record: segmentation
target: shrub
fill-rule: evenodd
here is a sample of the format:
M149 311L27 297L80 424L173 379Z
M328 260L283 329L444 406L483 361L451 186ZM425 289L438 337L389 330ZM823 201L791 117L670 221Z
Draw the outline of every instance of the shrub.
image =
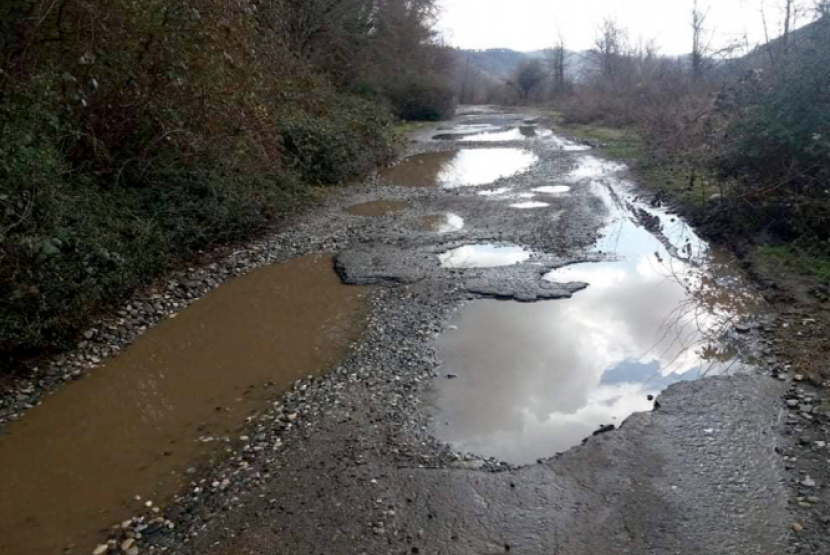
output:
M390 86L387 93L396 115L405 121L414 120L435 121L451 118L455 109L455 94L451 87L441 81L419 78L412 78L401 83Z
M288 115L278 126L277 130L282 139L282 144L290 165L299 172L307 182L323 184L341 183L362 175L379 165L388 162L393 154L391 145L392 121L388 112L382 107L357 98L341 97L333 98L324 111L314 114L300 112Z

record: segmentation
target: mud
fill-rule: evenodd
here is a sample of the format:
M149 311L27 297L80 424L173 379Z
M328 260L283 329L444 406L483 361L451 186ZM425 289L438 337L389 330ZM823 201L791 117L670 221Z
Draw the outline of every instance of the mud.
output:
M349 213L359 216L366 217L380 217L398 214L406 210L410 206L407 202L393 201L369 201L371 202L362 203L351 206L346 209Z
M319 255L265 268L226 283L176 317L151 330L126 352L38 406L0 438L0 552L18 555L58 553L69 546L83 546L74 552L89 553L99 531L130 517L147 499L163 505L189 481L187 469L224 450L226 443L238 443L240 421L264 407L297 379L321 373L341 358L361 332L364 290L342 285L332 270L332 258ZM142 501L126 505L138 495Z

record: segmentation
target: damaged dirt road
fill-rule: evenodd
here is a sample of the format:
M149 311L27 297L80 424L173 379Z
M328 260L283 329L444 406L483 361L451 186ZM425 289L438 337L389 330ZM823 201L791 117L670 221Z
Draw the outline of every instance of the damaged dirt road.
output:
M726 255L706 245L684 223L660 207L642 201L625 168L548 129L528 115L477 107L461 113L457 120L415 133L408 158L365 184L331 198L324 207L257 247L262 265L318 253L331 253L340 284L362 291L363 301L339 290L337 311L365 314L360 325L336 336L353 339L346 352L317 363L281 397L267 393L214 435L227 437L209 460L194 453L162 470L185 478L155 490L160 478L152 478L142 499L113 512L96 510L99 553L256 554L644 554L785 554L790 533L789 490L781 455L782 399L790 379L771 358L762 355L765 308ZM5 546L8 553L30 553L25 534L17 533L17 544ZM258 370L244 385L262 390L265 376ZM205 441L205 434L187 431L179 442ZM70 553L91 553L94 544L67 546ZM296 329L287 348L305 349ZM139 506L144 513L107 529ZM280 314L281 322L303 322L299 314ZM166 330L158 325L136 344L147 341ZM155 494L155 513L142 501ZM5 439L13 439L32 412ZM204 318L222 318L201 307ZM244 329L244 313L232 326ZM229 283L199 302L207 303ZM49 411L49 400L34 411ZM293 310L315 310L299 303Z

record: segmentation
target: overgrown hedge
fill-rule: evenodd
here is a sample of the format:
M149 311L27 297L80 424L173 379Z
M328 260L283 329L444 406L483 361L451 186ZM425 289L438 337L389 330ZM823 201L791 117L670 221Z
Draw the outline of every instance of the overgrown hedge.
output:
M392 117L386 103L370 103L334 89L325 76L290 52L269 28L279 13L243 0L153 0L135 3L124 0L68 0L57 2L16 0L0 9L0 22L14 37L2 43L0 86L0 372L9 370L31 355L70 346L93 316L147 282L177 259L209 246L243 239L307 198L310 185L344 183L387 161L392 153Z

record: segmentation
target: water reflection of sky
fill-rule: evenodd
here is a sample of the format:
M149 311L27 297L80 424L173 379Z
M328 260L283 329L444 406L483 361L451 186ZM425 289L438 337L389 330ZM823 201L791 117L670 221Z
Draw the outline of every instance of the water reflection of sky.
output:
M588 282L591 287L566 300L527 304L481 300L465 307L454 322L458 329L444 334L438 344L445 371L458 374L459 379L440 383L437 434L457 448L517 463L526 463L561 452L581 442L602 424L619 424L632 413L651 409L647 395L655 395L673 383L734 369L736 364L717 339L730 320L753 305L750 296L721 286L731 281L716 275L729 269L711 259L706 245L681 222L647 207L662 220L665 238L654 235L635 222L619 196L610 194L605 180L616 180L619 167L588 156L568 178L574 183L590 187L607 203L612 215L595 249L610 255L611 261L570 266L549 273L545 279L558 282ZM615 193L625 193L625 183L612 181Z
M484 149L461 149L458 154L439 171L439 183L446 188L454 188L466 186L476 186L488 184L503 178L518 174L527 170L539 160L535 154L522 149L506 148L488 148Z
M467 245L453 249L439 255L442 266L446 268L489 268L514 265L529 259L533 253L521 247L512 245L486 244L478 244L476 245Z

